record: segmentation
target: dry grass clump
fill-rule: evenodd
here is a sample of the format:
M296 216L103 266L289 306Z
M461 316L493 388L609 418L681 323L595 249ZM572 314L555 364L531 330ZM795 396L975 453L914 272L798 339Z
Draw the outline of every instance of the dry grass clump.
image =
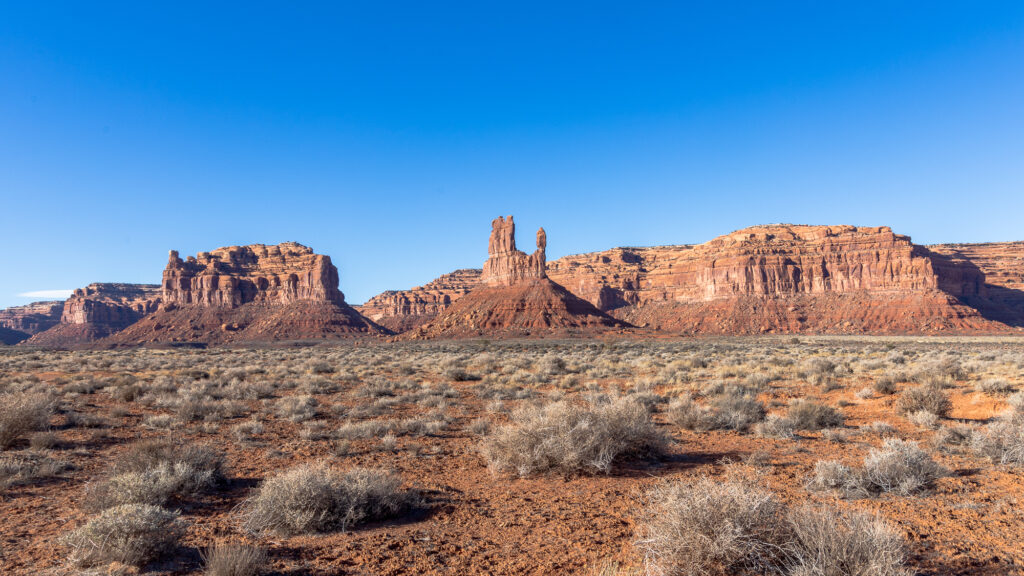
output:
M678 398L670 404L667 413L669 421L686 429L698 431L705 431L719 429L730 429L743 432L749 430L751 426L764 420L766 412L764 405L756 398L756 394L748 390L737 388L730 388L713 397L706 407L695 402L691 396L687 395Z
M30 392L18 392L0 395L0 449L10 448L18 439L29 432L40 430L47 427L53 408L53 401L47 394Z
M162 505L173 496L189 497L223 483L225 479L223 468L223 454L209 447L200 445L178 446L166 440L139 442L113 464L110 476L87 487L83 505L87 510L98 511L126 504L139 504Z
M872 449L866 457L861 468L854 469L835 461L820 461L816 463L814 474L808 483L808 488L816 490L837 490L847 497L863 497L885 493L895 493L901 495L910 495L928 487L936 480L949 474L947 470L937 463L915 443L894 438L885 439L881 449Z
M782 561L782 549L788 535L779 520L783 506L770 492L734 482L721 482L704 478L692 485L680 482L660 484L653 489L639 521L638 546L642 550L649 573L667 576L681 575L710 576L767 572Z
M508 472L523 476L550 471L558 471L566 474L586 472L608 472L613 462L620 457L657 455L663 450L665 438L656 428L646 408L641 404L623 396L605 404L578 405L564 400L543 406L522 408L513 413L510 424L498 427L482 439L482 452L490 468L496 472Z
M309 420L316 416L317 407L319 403L315 398L309 395L298 395L285 397L278 400L275 405L275 409L278 416L294 422L301 422Z
M205 576L257 576L265 570L267 557L266 551L258 547L244 544L232 543L216 543L201 553L205 568L204 572Z
M831 407L811 400L801 399L795 399L789 403L786 418L792 423L794 428L798 430L816 430L842 426L845 420L841 413Z
M145 504L125 504L105 510L81 527L64 536L63 543L71 548L69 557L74 564L81 566L99 566L116 562L128 565L140 566L173 550L184 531L184 527L177 514L159 507Z
M973 434L971 440L971 445L974 450L994 463L1024 466L1024 412L1011 412Z
M244 530L254 533L273 533L288 535L345 530L361 522L396 517L414 506L419 501L413 492L401 490L401 481L398 477L379 470L355 468L340 473L321 462L301 465L282 472L265 480L253 495L242 504Z
M72 467L68 462L53 459L43 454L35 453L16 452L0 454L0 489L5 489L14 486L28 484L38 479L54 476Z
M643 551L647 573L662 576L721 576L767 574L794 576L907 576L903 538L892 528L875 516L859 512L843 513L835 509L805 507L789 511L771 492L739 482L722 482L705 478L692 484L666 483L653 489L639 521L637 546Z
M895 529L877 516L862 512L843 513L832 507L803 507L788 513L786 520L794 538L793 548L797 551L786 562L785 573L789 576L910 576L913 572L905 567L907 555L903 536Z
M1015 386L1004 379L1000 378L987 378L976 383L975 390L980 393L984 393L992 395L997 395L1010 394L1015 390Z
M903 414L912 414L923 411L942 417L946 417L952 408L952 404L948 394L938 386L927 384L904 389L900 394L896 402L896 409Z

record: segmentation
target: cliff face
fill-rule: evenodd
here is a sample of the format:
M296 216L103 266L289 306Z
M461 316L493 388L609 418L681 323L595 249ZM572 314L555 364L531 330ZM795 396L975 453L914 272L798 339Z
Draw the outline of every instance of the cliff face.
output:
M95 283L77 290L64 304L60 321L64 324L102 324L116 330L125 327L157 309L160 302L161 288L157 285L108 283Z
M25 343L31 345L64 347L75 346L103 338L128 326L156 310L160 302L161 288L157 285L112 283L93 283L84 288L77 289L63 304L59 323L33 336Z
M1006 327L991 321L1011 322L1014 314L991 302L1014 303L1024 316L1024 292L1020 288L1024 264L1009 264L1024 251L1020 246L976 249L919 246L887 227L767 225L748 228L700 244L646 248L622 248L570 256L546 263L546 276L599 309L636 324L686 333L849 332L1005 331ZM419 305L419 293L391 292L391 299L408 300L410 309ZM434 302L457 301L463 294L442 291L431 293ZM380 320L400 325L401 309L385 310ZM496 243L492 232L492 255L512 252L500 241ZM498 233L510 224L500 219L494 223ZM1002 316L988 314L995 309L1003 310ZM992 275L997 285L985 280Z
M276 245L233 246L202 253L184 260L173 250L163 274L162 295L163 302L158 310L99 343L114 346L182 342L224 343L236 342L317 339L387 332L346 304L338 285L338 272L328 256L314 253L311 248L292 242Z
M1015 326L1024 326L1024 241L1013 242L964 244L948 244L928 246L926 250L939 267L956 269L958 273L949 275L951 280L944 280L945 274L940 274L940 287L952 291L958 291L957 295L964 301L983 311L986 315Z
M11 344L26 339L59 323L64 305L63 301L43 301L21 306L12 307L0 310L0 328L4 328L8 337L2 340L6 343Z
M168 264L163 274L163 299L168 304L234 308L250 302L277 304L287 304L303 300L342 303L344 298L338 287L338 273L328 256L314 253L312 249L300 244L288 242L276 245L256 245L221 248L182 260L176 251L170 251Z
M500 217L492 221L492 231L489 239L488 250L489 259L484 263L481 280L484 284L492 286L510 286L526 280L545 278L546 250L546 234L542 227L537 231L537 250L529 256L515 247L515 226L512 215L506 218Z
M489 258L484 264L479 283L466 294L459 296L433 319L412 333L414 338L455 338L481 336L543 336L555 334L594 333L627 326L625 322L612 318L548 278L545 272L546 233L541 228L537 234L537 250L530 256L516 249L513 218L494 219L488 247Z
M459 298L481 283L481 269L462 269L443 275L425 285L402 291L387 291L372 298L362 305L355 307L358 311L372 320L396 332L403 332L417 327L432 319Z
M773 225L752 227L719 237L701 245L646 248L623 248L562 258L549 264L548 276L604 310L630 305L642 305L652 302L694 302L741 296L779 296L799 294L843 293L859 291L911 291L935 289L938 283L930 260L914 253L915 248L908 237L894 234L888 227L818 226Z

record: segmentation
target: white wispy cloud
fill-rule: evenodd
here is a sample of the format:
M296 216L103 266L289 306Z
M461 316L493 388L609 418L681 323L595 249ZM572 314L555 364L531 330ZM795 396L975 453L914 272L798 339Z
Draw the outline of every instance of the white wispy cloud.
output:
M27 298L63 299L68 298L73 293L73 289L54 289L50 290L46 290L30 291L17 294L18 297Z

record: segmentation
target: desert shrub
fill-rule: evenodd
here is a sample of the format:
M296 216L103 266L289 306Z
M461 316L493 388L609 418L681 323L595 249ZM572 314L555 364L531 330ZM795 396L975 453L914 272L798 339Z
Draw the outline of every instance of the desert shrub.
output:
M0 489L5 489L14 486L27 484L40 478L51 477L71 468L68 462L54 459L42 454L35 453L16 452L0 454Z
M897 410L904 414L911 414L921 411L926 411L941 417L947 416L952 407L948 394L939 387L932 385L921 385L904 389L900 394L896 404Z
M788 537L784 525L779 522L782 505L770 492L733 482L723 482L704 478L691 485L686 483L665 483L657 486L649 493L647 502L638 524L639 547L644 554L649 573L667 576L723 576L742 573L767 573L782 562L781 555Z
M947 475L948 471L936 462L914 442L892 438L885 440L881 449L872 449L865 458L863 471L865 480L870 489L886 492L894 492L904 495L918 491L928 486L935 480Z
M42 431L31 435L29 442L29 446L35 450L41 450L58 448L61 444L60 439L57 434L51 431Z
M1024 466L1024 417L1017 415L1008 415L997 420L983 429L976 432L972 435L971 444L974 450L994 463Z
M726 389L711 399L707 407L702 406L694 401L689 395L679 397L671 403L667 411L669 421L684 428L697 431L703 431L719 429L730 429L740 431L746 431L753 425L764 420L766 412L764 405L752 394L745 391Z
M740 482L721 482L705 478L693 483L668 483L657 486L651 491L638 523L638 546L644 554L647 573L660 576L720 576L764 574L778 574L788 576L908 576L912 574L904 566L906 556L904 542L898 532L876 516L858 512L848 513L825 507L803 507L788 511L771 492Z
M0 394L0 449L5 449L10 447L24 434L46 428L53 409L53 402L49 396L41 393L24 392Z
M942 427L936 431L932 441L932 445L939 449L947 451L954 447L969 446L975 436L974 430L969 425L956 425L958 426Z
M787 412L786 418L792 422L794 427L799 430L818 430L824 428L836 427L843 425L844 421L843 415L833 408L814 401L803 399L797 399L790 402Z
M255 494L243 503L243 528L254 533L274 533L289 535L339 530L343 531L361 522L398 516L414 505L417 500L414 494L400 489L401 481L398 477L378 470L355 468L340 473L322 463L299 465L269 478L260 485Z
M787 418L775 414L771 414L762 422L757 425L755 430L758 435L766 437L785 439L790 439L794 437L796 429L794 422Z
M555 402L545 406L522 408L513 414L511 423L497 428L482 439L482 452L490 468L496 472L510 472L522 476L549 471L559 471L565 474L583 472L608 472L616 459L625 456L655 455L662 451L665 441L663 436L656 428L644 406L627 398L617 398L606 404L577 405L566 401Z
M821 491L831 490L841 492L844 496L852 498L861 497L868 495L859 472L835 460L822 460L815 463L813 475L807 483L807 489Z
M145 504L157 506L163 505L179 486L179 480L172 466L166 464L147 470L120 473L97 483L87 486L83 504L84 508L91 511L98 511L126 504Z
M201 555L204 563L206 576L257 576L264 571L267 558L266 552L261 548L245 544L227 543L217 543L203 551Z
M875 379L875 381L871 384L874 391L880 394L885 395L893 394L896 390L896 386L897 382L901 381L905 378L903 375L892 372L889 372Z
M302 422L314 418L316 414L318 403L316 399L309 395L298 395L285 397L278 400L275 405L275 409L278 416L296 422Z
M1008 394L1014 391L1015 387L1010 383L1004 379L1000 378L988 378L978 382L974 387L977 392L995 395L998 394Z
M139 566L158 558L174 549L183 532L183 526L176 513L154 506L142 504L127 504L105 510L82 526L64 537L62 542L71 548L70 559L79 566L97 566L117 562L129 565Z
M907 419L912 423L922 428L935 429L939 426L940 417L926 410L921 410L907 415Z
M947 475L948 471L936 462L915 443L894 438L885 440L881 449L872 449L866 457L861 468L853 469L835 461L820 461L816 463L814 473L807 485L809 489L822 490L838 490L848 497L860 497L882 493L896 493L902 495L910 495L927 487L936 480Z
M792 511L787 516L787 523L793 539L792 553L785 563L787 576L909 576L914 573L904 566L906 559L906 547L903 537L892 527L875 515L859 512L844 513L833 508L805 506Z
M173 496L186 497L194 495L223 483L225 479L223 468L223 454L209 447L200 445L179 446L169 441L158 440L138 442L113 464L109 477L89 485L82 503L86 509L96 511L126 504L139 504L162 505Z

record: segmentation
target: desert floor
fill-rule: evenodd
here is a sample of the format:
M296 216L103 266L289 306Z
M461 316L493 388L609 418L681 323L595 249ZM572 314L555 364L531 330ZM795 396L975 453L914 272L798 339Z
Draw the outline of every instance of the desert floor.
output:
M18 414L0 415L12 433L0 456L0 574L204 573L203 553L214 543L241 542L266 551L266 574L629 574L646 570L684 574L644 556L642 521L652 490L667 483L741 482L771 491L782 505L874 512L905 541L907 569L917 574L1024 574L1024 393L1024 340L996 338L768 337L639 341L482 341L384 344L361 342L256 348L168 349L64 352L0 348L0 414L26 402L45 405L45 418L18 429ZM269 477L303 463L319 463L340 473L359 467L389 471L401 479L401 491L415 500L386 519L368 518L345 527L305 533L255 529L246 503ZM524 423L525 411L555 404L596 409L619 402L640 403L665 441L659 450L605 454L599 462L584 457L579 465L508 465L524 458L499 436ZM83 557L87 543L68 537L115 502L150 502L177 514L182 536L138 566L119 563L116 557ZM198 445L223 457L223 479L134 496L112 479L133 465L141 442L163 440L181 454ZM914 441L944 472L891 490L825 487L815 463L836 460L855 471L890 438ZM800 399L829 408L818 422L805 423L790 403Z

